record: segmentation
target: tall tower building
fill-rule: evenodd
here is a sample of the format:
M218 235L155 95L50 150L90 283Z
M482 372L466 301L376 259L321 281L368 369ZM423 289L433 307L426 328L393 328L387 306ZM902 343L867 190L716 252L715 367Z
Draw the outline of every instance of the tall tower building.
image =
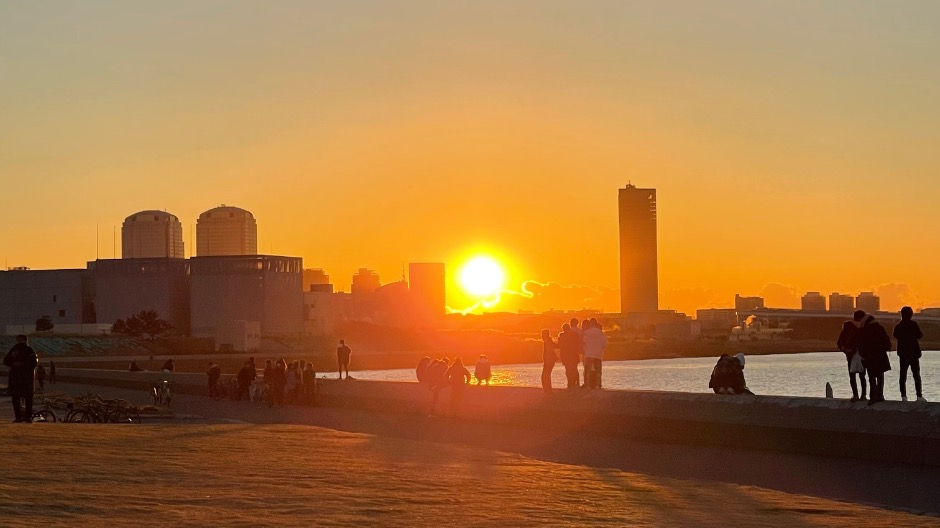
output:
M210 256L257 255L257 225L252 213L243 209L223 205L207 211L199 216L196 227L196 256Z
M630 183L624 188L619 190L620 271L621 303L621 312L654 312L658 310L658 274L656 200L656 189L639 189Z
M147 210L132 214L125 219L122 225L122 258L184 258L184 249L182 233L182 225L176 216L162 211Z

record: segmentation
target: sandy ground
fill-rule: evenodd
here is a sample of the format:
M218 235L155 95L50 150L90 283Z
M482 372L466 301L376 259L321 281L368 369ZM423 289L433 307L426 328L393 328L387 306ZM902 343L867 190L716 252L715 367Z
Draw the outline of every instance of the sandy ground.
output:
M0 428L0 437L5 445L5 471L0 478L0 516L5 526L101 526L104 522L116 526L438 526L448 524L471 526L620 526L938 526L938 519L750 487L634 474L623 471L553 463L486 449L373 436L300 425L152 425L130 426L13 424Z
M446 524L488 526L940 526L940 518L897 510L940 511L940 477L934 468L877 465L814 457L558 437L509 428L492 429L453 421L366 413L340 409L290 408L277 410L183 395L173 405L180 412L200 414L206 418L159 425L11 424L0 427L7 470L0 475L0 517L2 526L101 526L104 521L117 526L438 526ZM118 389L93 388L99 392L143 401L144 395ZM0 400L0 417L10 418L9 400ZM58 385L76 395L91 387Z

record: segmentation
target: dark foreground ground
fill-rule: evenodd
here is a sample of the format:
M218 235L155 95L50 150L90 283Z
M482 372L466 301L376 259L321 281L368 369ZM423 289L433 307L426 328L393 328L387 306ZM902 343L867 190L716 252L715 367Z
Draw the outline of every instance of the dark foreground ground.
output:
M625 442L609 438L587 438L465 423L455 420L317 408L272 409L184 395L172 405L178 412L202 417L154 425L12 424L1 427L6 470L0 477L0 518L5 526L100 525L105 515L116 525L203 525L436 526L449 523L496 526L556 525L646 526L940 526L940 476L936 469L764 452ZM75 394L90 390L143 402L145 393L61 384L55 388ZM0 407L5 419L10 419L10 405L5 399Z

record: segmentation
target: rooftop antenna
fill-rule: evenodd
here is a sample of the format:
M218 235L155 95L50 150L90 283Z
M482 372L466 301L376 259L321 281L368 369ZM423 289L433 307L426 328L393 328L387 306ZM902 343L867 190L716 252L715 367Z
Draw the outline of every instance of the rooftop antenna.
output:
M100 259L99 258L99 225L100 224L96 223L96 260Z
M113 225L113 244L112 259L116 259L116 225Z
M406 263L402 262L402 282L408 282L406 281L405 268L405 264Z

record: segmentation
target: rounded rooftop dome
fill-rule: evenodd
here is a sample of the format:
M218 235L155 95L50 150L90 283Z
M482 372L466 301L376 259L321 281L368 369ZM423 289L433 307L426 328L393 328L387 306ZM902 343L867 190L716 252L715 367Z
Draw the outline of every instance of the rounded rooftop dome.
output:
M125 219L125 223L134 222L179 222L178 218L174 215L164 211L154 210L144 210L130 215Z
M252 219L254 218L251 212L237 207L223 205L206 211L199 215L199 220L215 219L222 218L237 218Z

